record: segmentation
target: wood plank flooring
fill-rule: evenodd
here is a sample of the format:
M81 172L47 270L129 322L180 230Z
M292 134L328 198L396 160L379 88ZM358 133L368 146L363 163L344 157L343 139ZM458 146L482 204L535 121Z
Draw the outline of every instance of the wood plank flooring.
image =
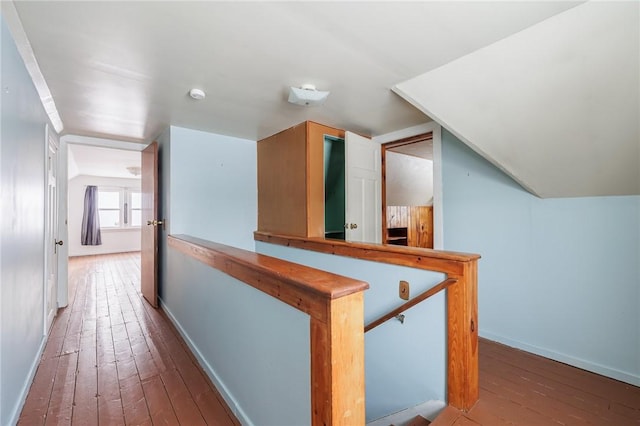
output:
M239 425L164 313L149 306L139 295L140 260L138 253L76 258L70 259L69 306L59 311L20 419L20 425L148 425L152 424L213 425ZM432 425L444 426L557 425L640 425L640 388L629 385L502 345L480 339L480 400L468 414L446 409Z
M139 296L140 257L138 252L112 255L71 258L69 262L69 306L59 310L19 421L19 425L179 425L240 425L230 411L162 310L154 310Z
M432 426L501 425L608 425L623 426L640 425L640 388L493 342L480 338L479 354L480 362L480 400L469 413L463 413L449 408L439 415Z

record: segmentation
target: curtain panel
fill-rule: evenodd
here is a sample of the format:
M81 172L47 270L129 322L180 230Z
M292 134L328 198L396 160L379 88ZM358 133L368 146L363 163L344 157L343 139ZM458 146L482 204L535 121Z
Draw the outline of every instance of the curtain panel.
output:
M98 190L97 186L87 186L85 193L84 204L84 209L81 234L81 245L101 245L101 235L99 219L98 202Z

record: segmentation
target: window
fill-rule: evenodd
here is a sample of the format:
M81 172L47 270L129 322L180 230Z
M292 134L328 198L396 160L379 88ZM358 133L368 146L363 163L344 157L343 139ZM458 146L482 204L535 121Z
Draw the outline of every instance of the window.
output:
M98 205L100 221L100 227L104 229L110 229L139 227L141 224L141 194L139 189L112 187L100 187L98 190Z
M141 200L141 193L138 191L132 192L130 194L131 203L130 204L131 216L131 220L130 222L131 226L141 226L141 207L142 209Z

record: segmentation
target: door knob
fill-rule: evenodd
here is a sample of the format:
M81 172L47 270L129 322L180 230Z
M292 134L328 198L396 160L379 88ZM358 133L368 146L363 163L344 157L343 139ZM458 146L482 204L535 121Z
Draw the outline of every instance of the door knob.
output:
M164 224L162 220L149 220L148 222L147 220L147 225L152 226L156 226Z
M58 246L62 246L64 244L63 240L60 240L54 239L54 254L57 254L57 248Z
M353 223L350 224L350 229L357 229L357 224Z
M64 244L63 240L55 240L55 244L58 245L62 246Z

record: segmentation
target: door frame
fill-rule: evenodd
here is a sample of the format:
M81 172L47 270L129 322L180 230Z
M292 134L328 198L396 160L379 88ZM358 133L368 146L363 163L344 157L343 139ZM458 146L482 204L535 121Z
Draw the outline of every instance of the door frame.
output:
M59 208L58 212L59 234L59 238L66 242L68 239L68 225L67 221L68 209L68 144L84 145L109 148L133 151L141 151L148 145L143 142L130 142L101 138L73 135L64 135L59 140L58 163L58 198ZM58 307L68 306L68 244L65 243L59 250L58 259Z
M382 145L381 149L382 167L382 200L381 204L382 216L382 230L384 238L386 225L386 178L385 151L385 144L406 140L424 134L431 133L433 142L433 205L434 249L444 249L443 214L442 168L442 151L441 126L435 122L431 122L382 135L373 138L372 140Z

